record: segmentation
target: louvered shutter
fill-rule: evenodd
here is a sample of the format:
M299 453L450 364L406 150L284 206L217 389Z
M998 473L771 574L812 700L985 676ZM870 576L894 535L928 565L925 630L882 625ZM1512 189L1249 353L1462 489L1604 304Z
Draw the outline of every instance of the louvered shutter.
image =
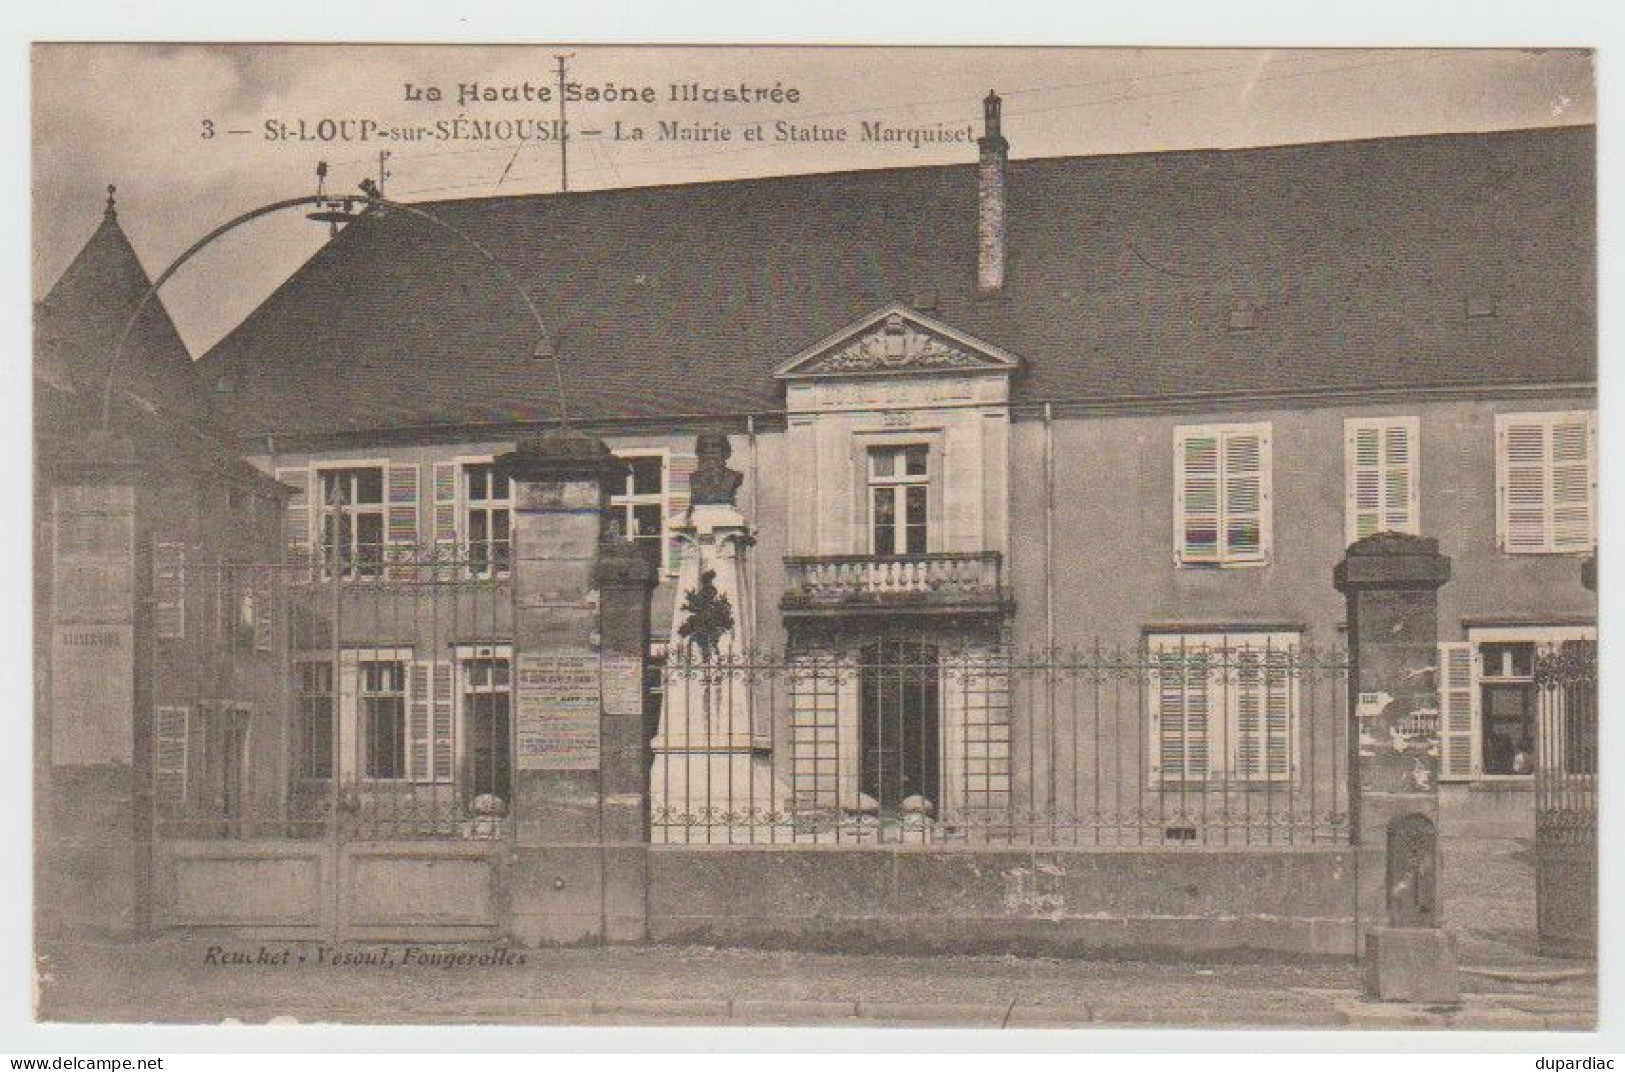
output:
M451 782L453 774L454 750L453 674L451 663L439 662L432 667L432 701L431 724L432 746L432 779L437 782Z
M336 673L337 707L342 716L335 727L334 746L339 749L338 767L342 779L353 779L357 775L356 758L360 750L358 746L364 732L364 720L359 701L361 668L357 653L353 650L340 651L340 658Z
M278 468L275 472L276 480L295 489L293 494L288 498L284 514L284 538L287 551L287 560L292 564L307 565L311 562L311 474L308 468Z
M454 462L438 462L433 465L433 507L432 528L436 557L443 563L453 560L458 556L458 489L459 466Z
M1419 421L1415 418L1377 418L1346 421L1346 510L1348 543L1385 531L1415 534L1419 532Z
M691 478L697 467L697 459L693 454L673 453L669 458L666 475L667 487L667 534L666 539L668 572L674 573L679 569L681 554L681 543L670 534L673 527L686 524L691 503Z
M263 568L254 568L251 579L251 586L254 617L254 646L257 651L268 652L273 650L275 639L275 587L272 572Z
M430 781L432 777L431 753L432 739L432 691L434 663L416 660L408 668L407 725L407 777L414 782Z
M1550 481L1551 549L1558 552L1590 551L1595 542L1593 505L1595 492L1594 452L1594 423L1588 414L1574 414L1555 419L1550 426Z
M1220 457L1221 437L1217 434L1190 433L1183 436L1177 446L1176 473L1176 544L1180 561L1189 563L1216 562L1220 560Z
M1269 551L1268 512L1270 491L1268 456L1269 439L1265 433L1250 431L1226 432L1223 437L1223 560L1229 562L1262 561Z
M154 633L158 639L184 639L186 632L186 589L185 544L167 541L154 543L152 572Z
M1297 638L1290 634L1266 634L1224 639L1230 686L1224 696L1230 707L1227 720L1233 753L1231 771L1241 779L1282 781L1292 778L1295 725L1295 701L1291 665Z
M1530 415L1531 419L1498 417L1497 443L1498 479L1498 532L1502 549L1508 552L1539 552L1547 549L1549 525L1547 509L1547 427L1540 415Z
M1440 780L1469 780L1476 774L1479 764L1475 755L1476 691L1474 684L1472 644L1462 642L1439 643L1437 672L1440 749Z
M1210 756L1210 654L1206 646L1193 638L1176 636L1152 638L1153 708L1151 743L1152 782L1176 782L1205 779L1209 770Z
M385 537L388 559L396 565L391 575L410 577L418 552L418 465L391 465L387 466Z
M186 799L189 752L190 712L186 706L160 706L156 708L153 740L153 787L155 802L160 814L173 815L183 811Z

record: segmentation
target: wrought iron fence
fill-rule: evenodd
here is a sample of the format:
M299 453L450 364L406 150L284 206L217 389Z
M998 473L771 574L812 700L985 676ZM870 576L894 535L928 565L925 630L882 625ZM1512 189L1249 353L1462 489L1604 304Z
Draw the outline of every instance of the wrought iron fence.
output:
M1138 847L1335 843L1347 840L1347 657L1341 650L1313 650L1292 634L1185 635L1148 637L1141 644L1029 652L910 639L705 659L691 651L675 652L659 675L662 708L651 755L651 839L664 844L1037 844Z
M512 786L511 600L506 573L493 567L490 555L449 547L385 547L356 559L373 564L365 569L304 562L263 564L188 561L184 546L155 548L152 588L156 640L151 763L156 831L167 837L493 838L506 835Z

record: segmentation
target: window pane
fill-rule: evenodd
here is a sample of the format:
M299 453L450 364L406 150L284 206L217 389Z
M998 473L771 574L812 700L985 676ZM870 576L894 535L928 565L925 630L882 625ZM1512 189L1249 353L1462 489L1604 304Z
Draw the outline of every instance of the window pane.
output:
M874 550L877 554L895 554L895 500L892 488L877 488L872 491L873 503L872 517Z
M382 562L383 534L383 517L378 514L362 514L355 519L357 530L357 543L356 556L359 563L366 567L373 567Z
M927 519L927 488L922 485L913 485L906 488L906 523L910 526L925 526Z
M906 473L909 475L927 475L928 448L921 446L905 448Z
M663 460L659 457L644 457L631 460L631 493L637 495L656 495L662 492Z
M661 505L657 504L636 505L633 509L633 536L641 538L659 538L662 533Z
M897 451L889 448L871 450L871 463L873 475L877 477L890 477L895 475Z
M383 479L382 470L378 468L356 470L356 502L366 504L381 504L383 500Z
M481 501L489 498L491 467L486 465L470 465L465 467L467 491L467 498L471 501Z

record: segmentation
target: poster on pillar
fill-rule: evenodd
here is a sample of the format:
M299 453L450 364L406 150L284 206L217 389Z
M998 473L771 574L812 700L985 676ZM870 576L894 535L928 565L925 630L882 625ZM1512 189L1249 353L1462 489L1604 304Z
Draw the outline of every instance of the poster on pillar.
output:
M516 689L517 729L516 767L523 771L580 771L600 769L601 668L597 652L560 650L520 653L517 657Z

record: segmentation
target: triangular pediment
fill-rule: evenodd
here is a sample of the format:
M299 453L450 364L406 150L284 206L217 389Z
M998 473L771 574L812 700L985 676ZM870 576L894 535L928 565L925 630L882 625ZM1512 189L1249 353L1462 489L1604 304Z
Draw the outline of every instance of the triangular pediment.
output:
M902 305L891 305L864 317L801 352L775 370L779 379L793 379L951 372L1015 372L1020 366L1019 360L1007 352Z

